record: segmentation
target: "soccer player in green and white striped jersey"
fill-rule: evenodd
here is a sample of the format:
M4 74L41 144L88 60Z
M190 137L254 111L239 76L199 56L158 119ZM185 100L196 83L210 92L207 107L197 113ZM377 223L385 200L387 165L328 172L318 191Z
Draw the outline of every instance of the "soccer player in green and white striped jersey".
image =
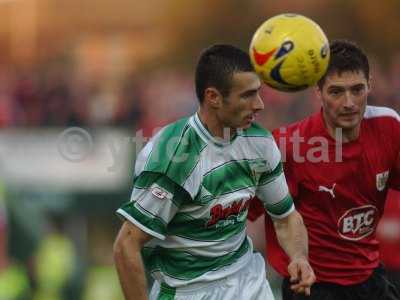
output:
M215 45L205 50L201 56L196 71L196 91L201 106L197 113L167 126L149 141L137 157L135 168L134 184L131 200L116 212L125 219L114 246L114 256L121 283L126 299L148 299L143 264L156 280L150 295L150 299L212 299L273 299L265 274L265 264L260 254L254 254L251 240L246 234L246 219L249 200L256 195L263 201L266 211L274 218L277 235L282 246L292 260L289 271L294 281L293 287L295 291L308 293L315 276L307 260L308 245L307 234L300 215L295 210L282 169L280 153L270 133L254 123L255 115L265 107L259 95L261 84L251 65L248 55L237 48L227 45Z

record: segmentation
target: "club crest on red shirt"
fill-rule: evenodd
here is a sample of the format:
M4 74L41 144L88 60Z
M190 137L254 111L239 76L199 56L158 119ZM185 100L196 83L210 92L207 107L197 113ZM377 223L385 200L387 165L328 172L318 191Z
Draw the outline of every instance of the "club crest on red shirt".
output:
M383 191L385 189L387 181L388 181L389 175L389 171L384 171L386 172L378 173L376 176L376 186L378 191Z

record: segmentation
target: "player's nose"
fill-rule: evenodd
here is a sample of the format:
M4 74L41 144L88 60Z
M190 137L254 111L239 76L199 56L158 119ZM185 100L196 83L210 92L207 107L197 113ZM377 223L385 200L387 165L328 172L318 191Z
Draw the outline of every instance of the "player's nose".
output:
M355 99L353 95L352 95L350 91L346 91L344 95L344 99L343 106L347 108L351 108L354 107L355 103Z
M257 95L254 99L252 105L253 105L252 109L255 111L259 111L264 109L264 103L260 95L258 93Z

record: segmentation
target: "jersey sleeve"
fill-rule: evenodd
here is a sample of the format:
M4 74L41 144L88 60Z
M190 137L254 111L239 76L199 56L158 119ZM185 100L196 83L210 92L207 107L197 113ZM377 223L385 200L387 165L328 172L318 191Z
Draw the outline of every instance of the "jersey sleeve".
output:
M289 190L283 170L283 166L281 160L281 155L275 142L272 138L271 146L267 150L271 152L268 155L268 163L269 169L265 170L261 176L259 181L259 185L256 192L256 196L259 198L268 214L275 218L283 218L290 214L294 209L293 201L291 196Z
M117 214L138 227L145 232L157 238L164 240L166 235L167 226L178 210L188 195L188 193L180 186L163 174L148 172L142 172L135 180L130 202L123 205L117 210Z

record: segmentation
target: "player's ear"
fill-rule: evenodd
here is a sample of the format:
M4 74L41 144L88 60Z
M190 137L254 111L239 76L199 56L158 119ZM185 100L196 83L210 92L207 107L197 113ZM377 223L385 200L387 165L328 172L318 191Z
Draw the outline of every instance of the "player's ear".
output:
M367 81L368 93L370 91L372 86L371 87L372 79L372 75L370 73L368 80Z
M321 89L317 84L314 88L314 92L318 99L321 100L322 98L322 93Z
M222 95L216 88L212 87L209 87L205 89L204 96L204 102L208 103L211 107L216 109L220 107L221 107L223 99Z

